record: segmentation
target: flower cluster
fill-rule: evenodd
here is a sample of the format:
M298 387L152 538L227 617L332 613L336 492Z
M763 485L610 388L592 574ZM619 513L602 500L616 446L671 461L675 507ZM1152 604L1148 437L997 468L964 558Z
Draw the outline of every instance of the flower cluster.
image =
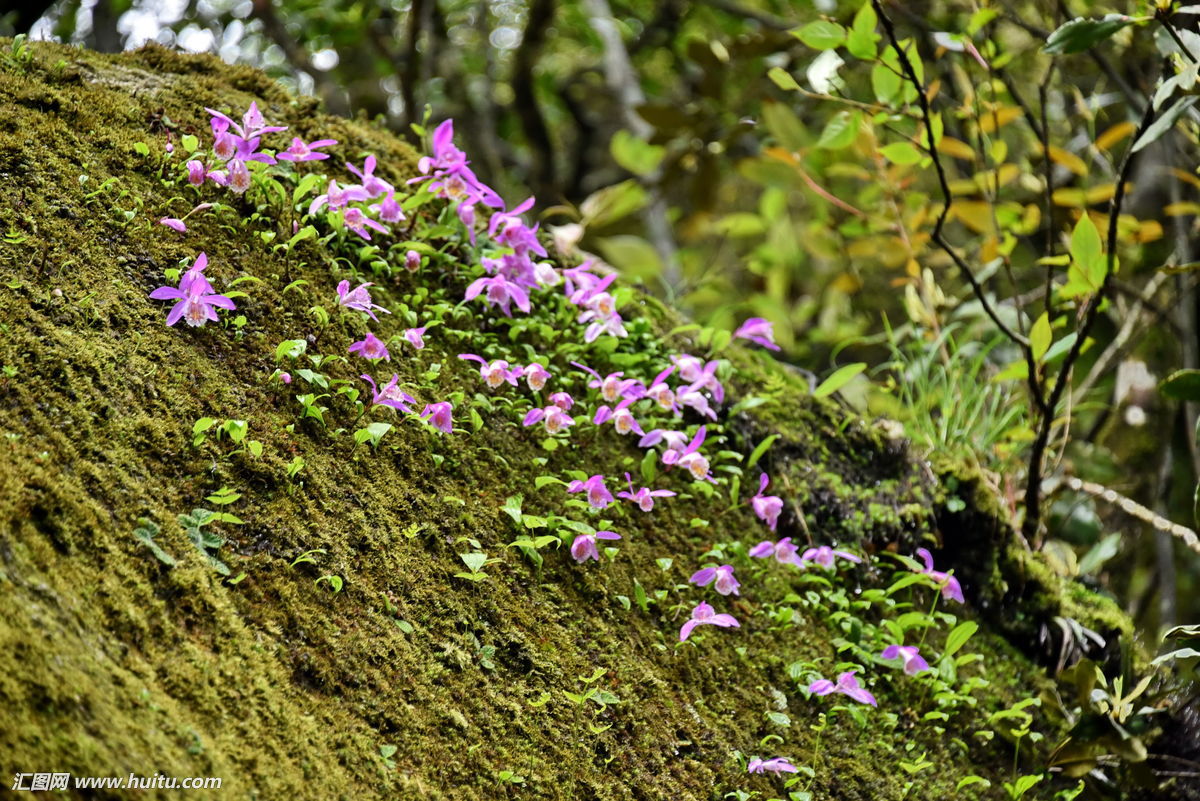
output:
M604 374L576 360L564 365L530 348L516 364L490 343L475 348L488 355L460 353L492 395L476 399L511 408L524 427L544 427L547 451L569 441L577 449L590 437L637 434L646 485L636 487L629 472L624 472L626 490L611 493L604 472L577 472L564 490L584 498L566 504L593 516L622 499L648 515L668 499L683 503L689 495L653 484L662 479L692 482L693 495L718 483L710 434L720 443L727 364L686 353L646 357L641 370L627 369ZM531 197L510 207L471 170L468 158L453 142L453 123L447 120L433 131L430 153L418 162L419 175L399 190L376 172L381 165L369 154L360 165L344 164L353 181L312 173L304 180L309 192L324 190L300 209L368 241L421 212L421 204L436 198L446 201L438 224L461 225L460 244L473 260L468 280L453 286L465 304L510 318L550 303L582 329L573 334L571 346L630 335L620 309L626 294L615 286L617 275L592 259L562 270L549 261L537 224L525 220L536 201ZM306 142L296 137L280 152L264 147L264 137L287 130L267 123L254 103L238 121L210 108L211 151L184 164L187 181L198 188L210 183L240 194L250 190L258 173L294 170L298 164L329 160L322 149L338 145L331 138ZM345 326L358 331L337 344L338 351L373 364L393 361L390 345L418 360L424 344L427 330L446 321L440 317L423 320L407 305L394 310L408 327L378 335L392 311L372 295L373 283L342 279L327 296ZM832 544L810 544L803 550L786 535L793 516L784 516L785 498L768 492L771 476L762 472L756 493L747 499L733 498L735 507L745 503L777 540L762 540L743 552L753 560L768 560L800 570L853 569L864 557ZM359 415L403 413L431 432L453 436L455 407L464 393L451 393L452 400L419 401L405 389L420 390L393 372L387 382L364 373L360 377L370 389L370 402L358 402ZM740 546L729 556L717 549L689 576L690 591L748 614L753 607L740 601L744 579L751 594L754 579L779 568L742 558ZM205 275L208 255L200 253L175 286L161 286L149 294L152 299L176 301L166 316L168 326L184 319L191 327L218 320L217 309L235 310L231 296L218 294ZM623 540L605 519L594 527L572 521L570 555L577 564L601 561L601 543ZM704 634L691 639L699 626L739 630L739 619L699 599L678 629L679 643L703 644ZM807 686L812 696L838 694L871 707L878 702L853 669L840 672L836 681L819 677ZM898 634L880 653L876 664L896 663L910 677L931 670L918 646L907 646ZM935 569L929 550L917 550L925 575L945 599L963 602L963 589L954 575ZM772 324L763 318L750 318L733 336L777 352ZM403 254L403 269L414 272L442 258L437 250L414 241ZM788 774L798 770L785 756L749 761L748 773ZM213 206L203 202L182 218L161 218L162 226L185 233L187 216ZM277 370L274 375L283 386L291 384L291 374ZM337 391L359 396L359 389L344 387ZM626 513L623 503L615 505L618 518ZM513 324L492 315L495 325Z

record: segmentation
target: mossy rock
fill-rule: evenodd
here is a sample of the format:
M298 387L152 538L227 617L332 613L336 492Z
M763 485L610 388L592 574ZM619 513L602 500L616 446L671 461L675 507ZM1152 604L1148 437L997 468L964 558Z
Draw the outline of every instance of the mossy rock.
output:
M578 567L561 551L547 551L539 569L507 545L520 534L501 506L523 493L527 511L548 515L564 508L561 487L534 488L537 476L591 466L610 475L637 471L642 454L629 442L584 432L552 453L500 407L477 429L445 438L402 418L375 448L329 432L354 420L331 419L328 429L298 418L295 391L272 380L278 343L303 338L313 353L341 353L363 324L347 315L322 326L309 309L330 302L334 284L370 267L311 239L285 258L267 241L280 223L243 200L222 214L196 214L182 236L153 223L191 208L193 189L163 180L166 135L207 134L205 108L243 109L253 100L299 137L338 139L331 164L373 153L397 185L416 172L414 150L377 125L322 116L311 100L292 98L260 72L154 48L113 57L39 44L28 57L0 64L0 235L0 577L0 750L9 773L51 770L82 775L220 776L223 798L710 799L738 790L781 796L779 780L748 775L733 754L784 753L815 770L812 797L846 801L949 797L964 776L983 776L960 797L1003 798L1012 747L972 736L989 715L1045 687L1043 670L1012 644L1049 616L1091 608L1061 581L1040 574L1036 605L1009 591L1020 561L994 502L977 487L950 513L945 479L955 467L925 465L882 429L808 393L803 379L769 358L732 346L735 399L761 394L772 401L725 421L723 447L746 454L768 434L781 435L764 461L788 503L779 534L906 554L924 542L959 570L985 626L971 644L985 659L968 669L990 681L948 732L916 716L931 701L900 682L877 683L880 706L861 727L843 713L822 736L810 730L829 705L800 693L787 667L798 659L833 658L843 630L819 618L774 625L750 587L730 608L744 622L739 632L709 631L678 647L682 585L714 544L755 542L767 533L747 508L697 489L649 514L622 512L622 549L614 560ZM166 328L163 305L147 299L163 273L206 250L218 288L249 275L238 303L243 325ZM401 377L447 391L476 386L448 325L430 332L428 349L394 360ZM213 569L174 521L225 486L243 497L222 509L245 521L220 527L228 577ZM415 304L424 291L463 287L452 269L375 278L388 305ZM247 420L261 458L218 438L193 446L193 424L204 417ZM679 320L651 299L636 294L628 305L662 337ZM480 583L459 578L467 538L494 559ZM161 527L153 542L176 564L168 565L133 533L143 518ZM604 705L569 700L590 686L620 700ZM876 587L881 573L869 564L844 579ZM639 607L639 588L668 600ZM899 770L922 754L934 769ZM773 585L787 591L790 574L775 570ZM1017 609L1027 623L1000 626Z

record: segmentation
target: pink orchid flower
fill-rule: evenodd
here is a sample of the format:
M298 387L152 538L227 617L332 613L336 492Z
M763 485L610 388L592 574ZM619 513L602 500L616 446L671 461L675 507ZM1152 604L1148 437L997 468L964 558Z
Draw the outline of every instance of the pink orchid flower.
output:
M935 570L931 553L925 548L917 549L917 554L925 564L925 570L919 571L929 576L940 585L942 595L946 599L964 603L964 598L960 584L957 579L947 572Z
M490 277L480 278L470 284L465 292L464 299L468 301L473 300L486 290L485 298L488 304L499 307L503 314L507 317L511 317L510 305L515 303L518 309L526 313L530 311L530 303L528 295L522 287L508 280L503 275L497 275Z
M577 563L582 563L590 559L600 561L600 556L596 540L617 540L621 539L620 535L610 531L598 531L593 534L579 534L574 540L570 548L570 553Z
M885 660L902 659L904 672L911 676L931 669L928 663L920 654L917 646L902 646L894 644L887 647L881 652L880 657Z
M569 412L575 403L571 395L563 390L550 395L549 399L552 405L556 406L565 412Z
M815 695L823 696L833 693L840 693L860 703L878 706L875 697L867 690L861 686L855 676L854 670L841 673L836 684L826 679L821 679L813 682L808 688L809 692Z
M338 144L337 140L327 139L322 139L307 143L295 136L290 146L284 151L277 154L277 159L294 162L302 162L328 159L329 155L322 152L318 152L317 148L332 146Z
M191 327L203 326L206 322L219 320L216 308L235 310L235 303L226 296L216 293L204 274L208 261L206 252L198 255L193 264L183 275L178 287L162 286L151 292L149 298L157 300L173 300L177 301L168 314L166 324L171 327L182 318Z
M371 360L390 360L390 355L385 343L376 337L372 332L368 332L363 340L353 343L348 350L351 353L357 353L362 357Z
M359 376L371 385L373 393L372 401L373 405L387 406L408 413L412 411L407 404L415 403L415 399L399 388L399 376L394 373L391 379L382 389L378 389L375 382L369 375L364 374Z
M575 424L574 419L558 406L550 405L545 407L531 409L523 419L523 425L527 427L542 421L548 434L554 435L566 430Z
M428 327L406 328L403 334L404 339L412 345L415 349L420 350L424 348L425 344L423 336Z
M687 470L695 480L704 480L716 483L715 479L709 474L710 465L707 459L698 450L706 435L706 428L701 426L687 446L680 452L669 450L665 452L662 457L664 463L676 465ZM668 455L672 455L672 461L667 461Z
M369 282L363 283L351 291L349 280L343 280L337 285L338 304L344 307L366 313L373 320L379 322L373 311L374 309L390 314L388 310L374 303L370 295L368 288L375 284Z
M748 555L755 558L767 558L773 556L779 563L800 566L800 562L798 554L798 547L792 543L790 537L785 537L774 543L767 541L761 542L748 551Z
M708 567L697 571L689 578L689 582L701 586L705 586L715 581L714 588L720 595L739 595L739 588L740 584L734 576L734 568L730 565L722 565L718 567Z
M568 493L586 492L587 502L594 508L601 509L613 502L614 498L604 483L605 479L603 475L598 474L592 476L585 480L573 480L567 486Z
M617 433L623 435L633 432L644 436L644 432L640 425L629 410L629 406L635 401L631 398L626 398L614 408L604 405L599 406L593 418L594 425L601 425L608 421L612 420Z
M798 768L792 764L787 758L779 757L767 760L755 759L750 761L747 767L747 773L761 774L765 772L772 773L778 775L781 773L794 773L798 772Z
M448 401L426 404L420 415L421 419L426 419L430 425L445 434L451 434L453 430L452 415L452 404Z
M495 389L506 382L513 386L517 386L517 381L521 374L521 368L510 369L507 360L496 360L489 362L474 354L459 354L458 358L465 360L478 362L481 366L480 375L490 389Z
M764 472L760 478L760 485L758 493L750 499L752 509L758 518L766 523L772 532L776 531L778 519L783 507L783 500L777 496L768 496L763 494L770 482L769 476Z
M746 320L735 332L733 336L737 338L743 338L775 351L779 351L780 347L774 343L773 324L763 318L754 317Z
M696 626L701 625L714 625L720 627L740 627L738 621L732 616L728 614L717 614L712 606L702 601L692 610L691 618L682 625L680 632L680 642L686 641Z
M617 492L617 497L628 500L634 503L644 512L651 512L655 505L655 498L676 496L676 492L669 490L653 490L643 487L634 492L630 474L626 471L625 475L629 488L628 492L624 491Z
M852 553L841 550L836 550L829 546L820 546L807 549L800 557L801 563L812 562L826 569L833 569L836 557L855 563L861 563L863 559Z
M666 379L674 372L675 367L671 366L657 375L647 388L645 396L653 400L665 411L678 411L674 393L666 383Z
M395 189L388 182L375 176L374 171L377 164L374 155L368 155L365 160L364 167L361 171L352 164L346 163L346 168L357 177L366 193L372 198L393 193Z
M524 377L530 389L534 391L540 391L552 376L541 363L534 362L526 366L524 370Z

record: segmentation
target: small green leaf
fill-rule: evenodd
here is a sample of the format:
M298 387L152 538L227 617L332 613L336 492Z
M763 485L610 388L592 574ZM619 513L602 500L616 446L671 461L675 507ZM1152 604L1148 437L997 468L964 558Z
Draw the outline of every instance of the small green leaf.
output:
M836 392L866 368L866 363L854 363L838 369L813 390L813 397L818 398L829 396Z
M781 436L777 434L771 434L763 439L755 448L750 455L746 463L746 470L752 468L766 453L773 443Z
M839 24L825 20L816 20L798 29L791 31L792 35L811 48L818 50L830 50L843 44L846 40L846 30Z
M1128 25L1141 21L1147 18L1136 18L1118 14L1110 14L1100 19L1077 18L1062 25L1049 36L1043 49L1044 53L1054 55L1079 53L1110 37Z
M1133 145L1131 151L1136 153L1159 139L1172 128L1179 119L1200 100L1200 97L1194 96L1180 97L1173 105L1149 126Z
M781 67L772 67L767 74L769 79L777 85L781 89L788 91L794 91L802 88L792 75Z
M1053 339L1053 335L1048 313L1043 312L1038 318L1030 329L1029 340L1033 359L1035 363L1042 363L1045 356L1049 349Z

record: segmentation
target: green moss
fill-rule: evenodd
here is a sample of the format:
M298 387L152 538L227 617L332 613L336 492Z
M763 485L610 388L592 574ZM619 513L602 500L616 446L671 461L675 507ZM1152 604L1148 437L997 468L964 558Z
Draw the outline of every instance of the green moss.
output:
M0 362L16 372L0 379L0 693L5 715L0 747L14 770L221 776L233 797L493 799L505 795L494 777L505 768L526 776L524 795L546 798L713 798L738 787L770 792L771 780L744 776L729 754L777 750L818 766L817 797L841 800L901 798L903 745L840 718L819 746L810 728L822 707L798 694L786 668L795 660L833 656L835 632L814 620L791 626L746 625L734 640L715 631L677 649L676 587L713 543L756 538L762 530L747 508L695 496L619 521L626 538L616 562L580 569L552 551L538 571L507 545L517 534L499 507L520 492L533 513L561 511L561 492L534 492L533 477L580 466L577 444L548 453L499 410L478 433L443 439L401 422L375 450L298 420L294 395L269 382L277 342L308 337L313 352L330 352L362 329L345 317L320 330L308 308L328 303L335 281L361 268L309 241L286 262L257 236L276 229L270 218L239 227L250 206L194 217L182 238L152 222L190 207L190 195L159 177L163 116L184 132L204 133L203 106L240 110L253 99L303 137L336 137L335 161L373 151L397 183L413 173L413 152L379 127L319 115L310 100L294 100L259 72L153 48L117 57L39 45L31 68L0 67L0 169L10 201L0 211ZM727 445L745 453L770 432L782 435L763 463L796 507L785 516L780 534L901 551L948 535L940 480L893 439L827 400L813 401L787 369L735 348L742 396L764 392L773 401L726 425ZM162 325L164 306L145 299L164 271L207 250L218 287L242 275L259 279L238 302L246 327L173 330ZM939 766L917 778L923 798L947 794L964 774L989 776L995 799L1010 755L912 722L904 710L903 738ZM225 485L243 493L219 554L243 580L231 584L205 565L174 519ZM1041 673L992 631L977 637L991 680L974 721L1036 689ZM447 393L471 381L449 326L433 330L421 359L398 359L401 377L416 381L433 361L444 366L430 393ZM232 455L228 442L191 446L192 423L202 416L245 419L264 456ZM595 441L587 454L610 473L636 469L640 455L629 443ZM454 277L431 272L389 279L383 288L394 305ZM457 578L467 537L497 560L479 585ZM567 700L599 666L607 671L594 685L621 698L603 710ZM142 516L162 526L157 543L180 562L169 569L131 534ZM965 501L976 518L998 526L994 502L977 488ZM669 593L666 605L624 608L637 586ZM879 686L882 704L927 703L888 683ZM793 725L781 730L763 719L780 694ZM1046 584L1042 596L1092 609L1091 600ZM974 539L986 549L969 559L995 566L1000 543ZM749 595L733 607L747 621L763 602ZM325 574L344 578L341 593L314 581ZM293 480L285 472L296 455L307 464ZM757 746L768 733L785 737L782 745ZM134 153L137 141L150 144L151 158ZM315 563L293 561L313 548Z

